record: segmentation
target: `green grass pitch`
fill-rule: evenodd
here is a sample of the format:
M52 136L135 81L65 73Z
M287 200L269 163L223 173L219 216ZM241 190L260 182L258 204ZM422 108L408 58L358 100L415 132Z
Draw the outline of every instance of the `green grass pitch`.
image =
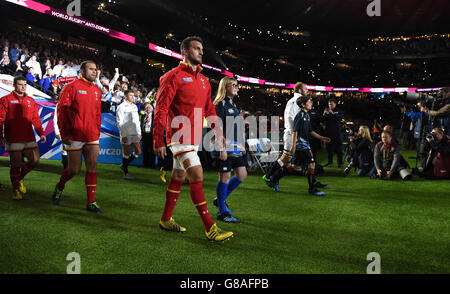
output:
M41 160L41 164L24 179L28 192L24 201L12 201L9 177L8 158L2 157L0 161L0 178L3 186L0 190L0 215L2 224L0 228L0 273L65 273L70 261L65 259L70 252L78 252L81 259L81 273L159 273L204 274L349 273L365 274L370 261L366 255L376 251L381 257L381 273L450 273L449 253L450 249L450 181L436 181L424 180L414 176L411 182L396 180L388 182L356 177L353 171L347 178L337 168L330 168L318 179L328 185L326 197L306 196L307 183L304 177L288 176L281 181L280 192L273 192L262 181L259 173L249 174L247 180L233 192L228 201L233 213L242 222L238 224L218 223L219 227L234 232L234 237L223 243L212 243L206 240L202 223L190 199L188 185L184 184L174 215L175 220L188 229L184 234L161 231L158 224L164 204L166 186L159 180L159 171L130 166L130 172L136 179L132 181L124 180L118 165L98 164L98 181L96 199L105 212L99 216L85 211L84 170L67 184L60 206L51 204L51 194L63 168L59 161ZM205 172L204 190L211 216L215 219L217 208L212 205L218 173Z

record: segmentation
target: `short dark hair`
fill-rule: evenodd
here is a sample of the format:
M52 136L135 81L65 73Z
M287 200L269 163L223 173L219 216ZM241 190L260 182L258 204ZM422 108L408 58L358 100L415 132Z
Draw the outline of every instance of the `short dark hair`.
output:
M330 102L334 102L336 105L337 103L336 99L332 98L331 97L328 101L328 104Z
M27 81L27 79L23 76L16 76L15 78L14 76L13 83L15 86L17 83L17 81Z
M306 104L309 99L310 101L311 97L309 96L303 95L298 98L297 98L296 102L299 107L302 108L302 104Z
M191 42L193 41L197 41L201 43L203 43L203 39L202 41L201 37L195 36L188 36L181 42L180 51L182 53L184 49L189 50L191 46Z
M130 93L133 93L134 95L134 91L130 90L126 90L124 93L124 96L126 96Z
M95 61L89 60L85 60L87 61L83 61L80 65L80 71L81 69L86 70L86 67L88 63L92 63L96 65L97 67L97 63Z

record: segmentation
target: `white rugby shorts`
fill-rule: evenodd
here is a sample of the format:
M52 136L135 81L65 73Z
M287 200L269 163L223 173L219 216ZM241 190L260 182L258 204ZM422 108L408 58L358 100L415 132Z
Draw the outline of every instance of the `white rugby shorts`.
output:
M199 145L174 144L173 144L169 147L173 155L173 169L179 169L185 171L191 167L201 165L200 159L197 153Z

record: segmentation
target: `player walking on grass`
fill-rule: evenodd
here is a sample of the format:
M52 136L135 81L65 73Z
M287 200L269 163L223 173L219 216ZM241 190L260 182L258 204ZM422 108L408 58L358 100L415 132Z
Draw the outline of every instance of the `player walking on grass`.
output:
M5 151L10 154L10 175L13 191L12 198L15 200L22 200L24 195L27 191L23 181L26 175L38 165L40 156L33 129L33 125L43 144L46 140L36 105L34 99L28 96L26 92L27 81L25 77L19 76L13 79L14 91L7 95L0 98L0 145L5 147ZM23 156L27 157L27 162L23 165Z
M302 96L297 99L297 104L301 109L299 113L295 116L293 131L293 145L290 153L294 154L293 159L293 165L296 166L307 165L307 171L306 171L308 183L308 191L309 195L319 196L323 196L326 194L318 190L319 187L324 185L316 182L315 175L315 160L309 144L309 138L312 136L326 143L330 142L330 138L321 136L312 130L310 119L308 112L312 109L313 104L312 99L306 96Z
M239 221L233 215L226 202L226 200L233 191L244 181L247 176L247 162L245 154L245 135L243 118L240 116L239 111L235 106L232 101L238 94L238 84L236 79L227 76L221 79L214 103L218 117L222 120L223 130L226 140L227 159L225 161L218 159L218 165L219 179L216 186L216 193L217 197L213 203L218 206L219 210L217 215L217 219L229 223L235 223ZM231 177L232 169L236 175Z
M280 158L272 164L270 168L267 172L263 177L263 179L269 187L272 187L275 191L279 191L279 179L286 174L288 169L287 167L291 162L294 153L291 153L292 148L295 144L295 141L293 140L294 122L296 115L300 112L300 108L297 104L297 99L308 94L307 85L301 82L297 82L294 88L294 96L287 102L284 113L284 120L285 128L283 140L283 152ZM319 184L322 186L324 184Z
M64 86L61 92L59 101L57 106L58 124L64 148L68 154L68 167L63 170L61 177L54 190L52 197L53 204L58 205L61 200L62 193L68 181L81 171L82 157L84 157L86 167L85 182L87 194L87 204L86 209L91 212L104 212L95 201L95 195L97 180L97 159L99 152L99 142L101 123L101 92L95 84L95 80L97 75L97 67L95 61L85 61L80 65L81 77L70 83Z
M118 107L116 113L116 117L121 139L123 154L123 162L121 166L123 170L125 179L133 180L133 177L128 172L128 165L141 154L141 149L140 142L142 138L138 111L137 107L134 103L134 92L128 90L124 92L124 100ZM134 151L130 156L130 146L133 146Z
M173 154L173 169L166 193L166 201L162 217L159 224L161 229L178 232L185 232L186 228L182 227L173 220L172 214L180 193L182 184L187 175L189 179L190 196L203 222L207 239L214 241L223 241L231 237L234 233L221 230L212 220L208 211L203 190L203 170L197 153L201 139L204 117L215 117L207 120L215 132L216 137L224 148L224 138L218 122L214 105L211 98L211 89L208 79L200 73L203 53L202 39L198 37L188 37L181 42L181 52L183 56L183 62L160 78L160 87L158 93L154 121L154 151L158 157L164 159L166 155L166 149L163 137L165 129L167 144ZM220 159L225 160L227 155L225 149L220 154Z

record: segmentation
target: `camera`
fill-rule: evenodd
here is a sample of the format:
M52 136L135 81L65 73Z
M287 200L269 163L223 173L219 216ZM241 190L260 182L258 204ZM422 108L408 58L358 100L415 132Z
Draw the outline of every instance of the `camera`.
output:
M439 108L445 104L445 98L442 92L439 93L435 95L431 95L423 93L419 93L410 91L406 91L404 97L403 95L403 100L406 102L412 103L416 103L420 102L424 107L430 108L434 105L434 108Z
M426 135L426 139L431 140L437 141L437 138L435 133L432 132Z

